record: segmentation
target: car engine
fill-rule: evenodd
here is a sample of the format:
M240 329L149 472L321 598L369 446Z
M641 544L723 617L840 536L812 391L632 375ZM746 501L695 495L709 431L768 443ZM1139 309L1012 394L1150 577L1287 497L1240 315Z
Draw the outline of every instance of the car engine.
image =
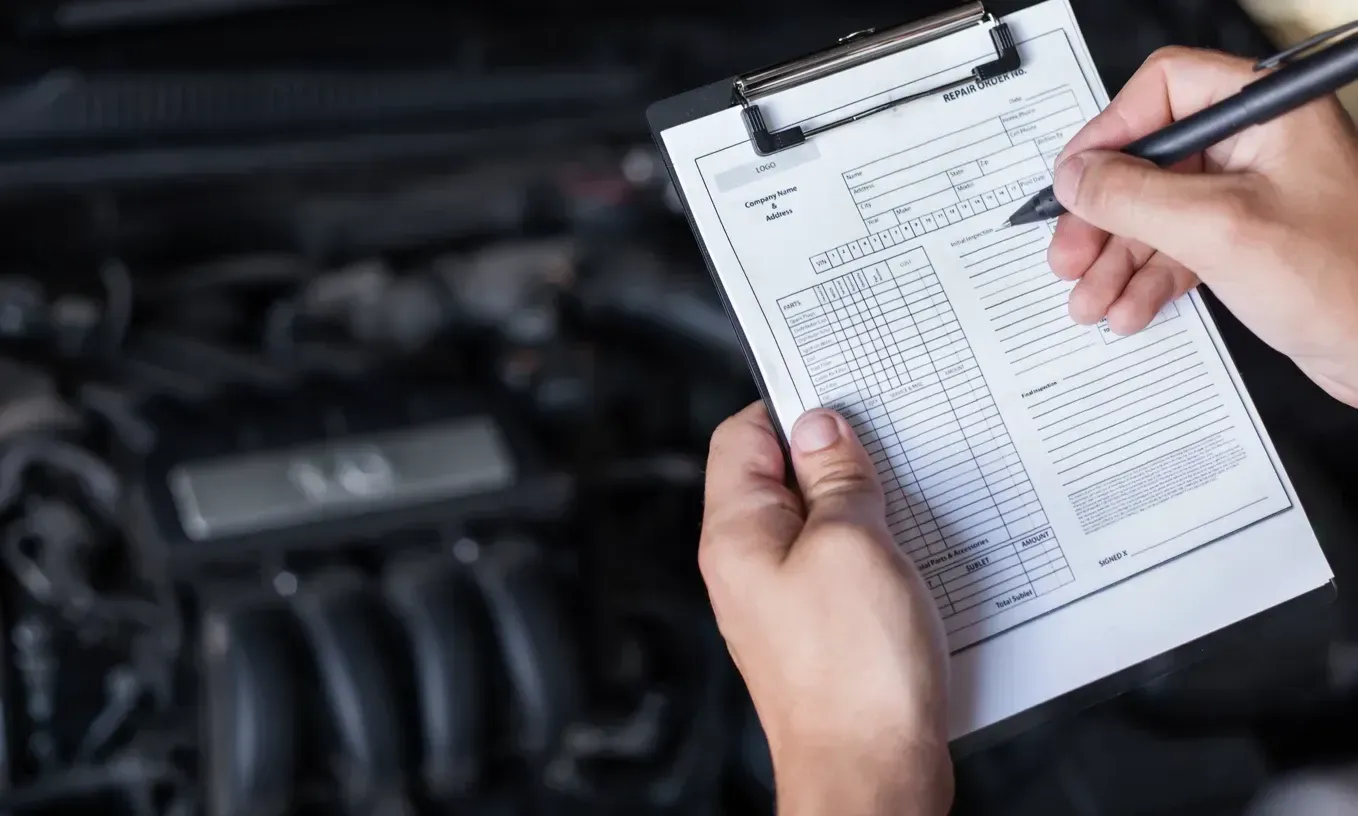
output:
M734 687L726 656L695 583L694 558L705 433L750 398L739 351L720 307L692 265L607 235L664 190L623 172L655 157L635 147L594 178L569 177L561 200L586 207L581 222L521 237L494 237L325 265L284 252L217 257L150 275L112 256L99 267L94 291L54 291L27 275L6 276L3 310L13 318L5 338L25 352L6 359L3 432L8 726L15 807L53 797L114 797L133 812L290 813L312 809L397 814L460 801L566 812L571 804L631 813L690 806L723 759L708 747L730 726L720 714Z

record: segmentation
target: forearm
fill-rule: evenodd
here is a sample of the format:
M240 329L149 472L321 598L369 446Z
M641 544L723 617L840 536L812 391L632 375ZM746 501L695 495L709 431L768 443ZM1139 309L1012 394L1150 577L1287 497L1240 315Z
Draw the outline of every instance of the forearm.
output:
M946 749L915 749L865 757L854 757L838 751L801 751L795 756L777 758L775 764L779 816L946 816L953 801L952 765Z

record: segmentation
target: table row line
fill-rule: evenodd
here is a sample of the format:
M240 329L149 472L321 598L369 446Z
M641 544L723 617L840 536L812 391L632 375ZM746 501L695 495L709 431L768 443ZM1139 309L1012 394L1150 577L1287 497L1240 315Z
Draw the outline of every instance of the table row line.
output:
M920 513L911 513L898 509L888 521L895 532L905 532L913 524L923 533L931 532L930 526L945 539L955 536L958 531L974 529L999 519L1007 529L1008 525L1006 518L1019 525L1034 512L1035 508L1029 506L1033 499L1028 493L1030 488L1026 483L1009 499L1001 502L992 496L983 484L969 495L969 504L940 510L936 504L922 504ZM1014 535L1024 530L1013 530Z

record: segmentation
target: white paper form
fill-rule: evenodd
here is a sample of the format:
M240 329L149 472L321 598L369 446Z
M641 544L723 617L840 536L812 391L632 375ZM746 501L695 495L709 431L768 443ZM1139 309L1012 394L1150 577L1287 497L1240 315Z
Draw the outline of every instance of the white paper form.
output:
M736 108L661 133L695 222L781 419L787 424L817 405L835 408L851 420L877 464L886 490L891 532L924 574L954 649L954 735L969 733L1326 584L1332 574L1210 318L1196 293L1167 306L1148 329L1130 338L1073 323L1066 310L1070 285L1055 278L1045 261L1053 225L1003 229L1003 221L1028 197L1050 183L1054 158L1107 100L1067 0L1051 0L1007 18L1023 53L1023 69L978 87L974 84L816 135L804 145L762 159L753 151ZM772 127L823 123L947 81L994 56L987 33L979 27L760 100Z

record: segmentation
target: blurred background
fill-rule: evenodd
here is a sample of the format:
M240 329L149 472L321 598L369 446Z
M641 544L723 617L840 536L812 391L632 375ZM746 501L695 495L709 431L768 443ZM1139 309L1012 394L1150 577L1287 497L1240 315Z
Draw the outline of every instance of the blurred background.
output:
M771 814L771 772L761 734L712 620L695 566L703 463L710 430L757 395L645 126L649 102L823 45L830 34L901 21L950 5L930 0L691 4L325 2L321 0L9 0L0 11L0 781L0 813L267 816L295 814ZM1120 686L959 751L958 813L1103 815L1309 813L1277 797L1301 784L1344 797L1358 753L1358 650L1353 611L1342 592L1336 605L1289 609L1159 661ZM1350 0L1076 0L1075 5L1106 83L1114 93L1153 49L1173 42L1257 55L1358 13ZM1221 312L1224 330L1344 585L1353 570L1354 419Z

